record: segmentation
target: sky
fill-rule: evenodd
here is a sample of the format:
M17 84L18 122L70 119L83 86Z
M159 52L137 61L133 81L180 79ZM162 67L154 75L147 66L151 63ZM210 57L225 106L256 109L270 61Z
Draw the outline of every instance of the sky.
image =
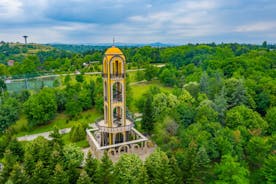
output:
M0 0L0 40L11 42L24 42L22 35L29 35L28 41L36 43L61 43L74 44L97 43L111 43L114 36L116 42L127 43L151 43L158 42L174 44L224 42L253 43L260 44L265 40L269 43L276 43L276 0Z

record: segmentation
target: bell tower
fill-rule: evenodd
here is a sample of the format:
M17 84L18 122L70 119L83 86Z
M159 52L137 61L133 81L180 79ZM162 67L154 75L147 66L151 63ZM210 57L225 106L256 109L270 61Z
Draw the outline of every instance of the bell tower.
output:
M134 121L131 117L127 116L126 107L126 61L125 57L120 49L114 46L112 46L106 50L103 59L103 67L102 71L103 85L103 95L104 117L96 121L95 124L92 124L92 128L86 130L87 134L87 138L90 145L91 150L93 154L96 158L101 158L106 150L108 154L113 160L117 160L121 153L131 153L141 155L141 156L150 153L150 148L148 142L148 138L146 137L134 128Z
M126 108L125 101L126 103L125 82L126 84L125 77L125 66L126 64L125 57L121 51L121 50L114 46L113 46L107 50L104 55L103 62L103 81L104 87L103 85L104 93L104 124L108 130L114 130L120 127L122 131L126 125ZM112 131L108 131L108 134L102 135L109 138L104 140L103 145L110 145L116 143L124 142L126 138L126 132L124 131L120 132L122 136L116 136L117 130L116 132Z

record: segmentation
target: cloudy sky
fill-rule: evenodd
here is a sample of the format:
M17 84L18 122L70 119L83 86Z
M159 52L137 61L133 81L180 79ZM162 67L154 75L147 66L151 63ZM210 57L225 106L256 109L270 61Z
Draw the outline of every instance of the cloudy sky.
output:
M203 42L217 42L262 43L265 39L270 43L276 43L276 0L0 0L0 40L17 42L15 41L23 42L22 35L29 35L30 42L43 43L111 43L114 35L117 42L132 43L148 43L157 42L181 44Z

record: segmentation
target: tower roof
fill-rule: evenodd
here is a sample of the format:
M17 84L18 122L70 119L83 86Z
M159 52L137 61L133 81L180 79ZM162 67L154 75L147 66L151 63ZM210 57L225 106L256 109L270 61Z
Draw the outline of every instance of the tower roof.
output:
M106 54L123 54L121 50L118 48L114 46L113 46L109 48L108 48L105 53Z

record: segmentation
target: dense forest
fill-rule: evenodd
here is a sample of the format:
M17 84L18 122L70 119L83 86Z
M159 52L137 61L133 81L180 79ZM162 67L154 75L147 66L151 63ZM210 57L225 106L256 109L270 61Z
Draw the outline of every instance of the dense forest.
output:
M135 80L143 82L157 80L164 86L171 88L172 92L163 91L158 87L152 87L138 99L133 98L135 92L128 81L127 90L127 107L136 107L137 111L142 113L142 120L135 123L136 127L151 139L158 147L155 152L144 161L133 155L123 155L118 162L112 163L106 155L100 161L93 159L90 155L83 164L83 156L80 150L73 145L66 144L60 139L60 135L56 129L52 134L53 140L49 141L41 137L31 142L18 142L14 136L18 130L14 129L13 125L20 115L26 116L29 124L26 128L30 128L47 124L54 118L57 113L63 112L73 119L79 116L82 111L93 107L102 112L102 82L100 76L91 81L86 81L83 75L77 75L73 78L68 75L64 79L55 81L55 88L49 88L45 87L38 91L30 91L26 90L15 93L7 91L4 81L0 80L1 97L0 110L1 133L0 142L0 157L4 167L0 174L0 183L181 183L276 183L276 51L264 41L263 45L225 44L190 44L182 46L166 47L153 47L147 46L141 47L121 48L127 58L128 68L144 68L135 73ZM90 71L100 71L101 62L95 65L98 67L88 68L82 64L94 61L101 61L104 50L94 49L83 52L73 52L54 49L21 56L17 58L13 55L1 54L0 74L4 80L7 76L31 74L42 74L48 72L58 73L62 72L66 73L78 70L84 73ZM13 66L7 66L8 59L14 59L17 63ZM15 48L5 43L0 48L8 50ZM153 63L164 63L164 67L156 67ZM83 125L80 131L84 132L87 125ZM17 55L24 51L18 50L13 53Z

